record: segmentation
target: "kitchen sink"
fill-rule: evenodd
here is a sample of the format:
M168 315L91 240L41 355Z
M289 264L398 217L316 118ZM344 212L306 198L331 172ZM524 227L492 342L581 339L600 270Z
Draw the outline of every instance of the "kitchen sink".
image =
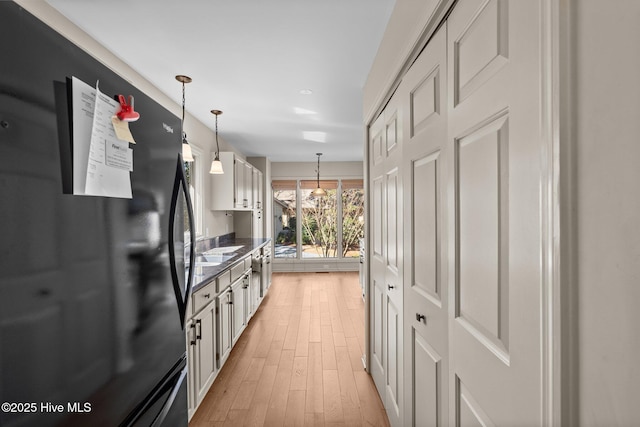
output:
M195 263L196 267L209 267L216 266L221 264L221 262L209 261L200 261Z
M213 248L207 251L202 253L202 255L206 256L215 255L219 255L231 253L235 252L244 247L245 246L242 245L238 246L233 246L219 247Z

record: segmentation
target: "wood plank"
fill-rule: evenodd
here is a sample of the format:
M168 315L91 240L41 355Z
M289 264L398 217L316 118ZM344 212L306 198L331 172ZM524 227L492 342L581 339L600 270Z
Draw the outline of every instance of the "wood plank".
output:
M300 307L294 307L292 310L287 329L283 345L283 349L296 349L297 340L299 328L300 327L301 309Z
M308 357L295 357L294 360L292 376L290 386L290 390L307 390L307 371Z
M305 420L305 404L306 390L289 390L286 412L285 417L284 426L304 426Z
M265 419L265 425L283 425L287 407L288 394L293 366L294 350L284 350L282 353L275 380Z
M323 397L323 383L321 343L309 343L308 369L307 374L306 402L305 411L309 413L314 412L323 412L324 408Z
M342 401L340 392L340 388L337 370L323 370L323 392L325 424L332 423L340 423L344 422L344 414L342 408Z
M302 310L301 315L297 340L295 354L296 357L304 356L308 356L309 352L308 346L310 340L309 336L310 330L310 310Z
M335 348L333 338L333 333L330 325L321 325L321 338L322 360L322 365L324 370L337 370Z
M270 399L275 381L277 370L277 366L273 365L271 366L265 366L259 380L244 423L245 426L263 426L266 416Z
M305 413L305 421L304 426L307 427L324 427L324 418L323 413Z

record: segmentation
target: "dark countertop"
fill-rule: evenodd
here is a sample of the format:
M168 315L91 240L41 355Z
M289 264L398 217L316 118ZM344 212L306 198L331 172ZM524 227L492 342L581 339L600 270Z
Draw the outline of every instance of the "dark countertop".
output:
M271 238L232 238L210 244L198 242L196 250L196 257L200 256L205 252L217 248L233 246L243 246L233 253L226 253L220 258L225 259L219 265L209 266L199 266L197 262L193 278L192 292L209 283L236 263L254 251L270 243Z

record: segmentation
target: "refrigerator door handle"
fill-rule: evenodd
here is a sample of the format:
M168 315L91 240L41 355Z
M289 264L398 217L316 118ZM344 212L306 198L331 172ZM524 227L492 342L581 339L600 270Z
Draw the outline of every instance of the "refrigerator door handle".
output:
M181 326L184 329L186 318L186 313L187 303L190 297L194 272L193 266L195 265L195 239L194 218L191 201L185 176L182 156L179 152L177 161L177 165L171 201L169 219L169 247L170 267L173 284L180 316ZM175 216L177 208L178 196L180 191L183 191L188 217L190 228L190 241L189 272L185 288L184 298L180 287L180 283L176 264L174 232Z

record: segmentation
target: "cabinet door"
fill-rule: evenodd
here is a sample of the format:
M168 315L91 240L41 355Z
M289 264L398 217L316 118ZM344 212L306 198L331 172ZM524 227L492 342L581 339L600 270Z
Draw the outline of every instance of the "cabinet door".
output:
M262 172L254 168L253 171L252 180L253 200L253 204L254 208L258 209L262 209L262 180L263 176Z
M211 303L204 310L194 317L193 322L195 336L192 339L191 343L195 341L195 345L192 344L193 350L193 357L190 361L191 365L191 369L195 372L194 379L196 406L202 401L214 380L216 371L215 356L215 304Z
M190 319L185 326L185 337L187 349L188 367L188 402L189 420L197 408L198 404L195 388L196 380L196 368L197 364L196 360L197 354L196 348L197 342L196 338L195 323Z
M221 368L224 362L227 358L232 348L232 330L231 332L232 315L231 292L229 288L218 296L217 300L218 312L218 368Z
M246 200L245 191L246 184L245 181L245 176L246 162L239 158L235 158L234 165L234 200L236 208L244 208Z
M247 298L245 294L248 288L245 284L245 275L231 286L232 317L232 343L235 343L238 339L246 326L246 306Z
M244 190L245 196L246 201L245 202L244 207L250 209L254 207L253 182L253 173L254 169L252 165L248 163L245 163L245 170L244 172L245 176L245 180L244 182L245 186Z

